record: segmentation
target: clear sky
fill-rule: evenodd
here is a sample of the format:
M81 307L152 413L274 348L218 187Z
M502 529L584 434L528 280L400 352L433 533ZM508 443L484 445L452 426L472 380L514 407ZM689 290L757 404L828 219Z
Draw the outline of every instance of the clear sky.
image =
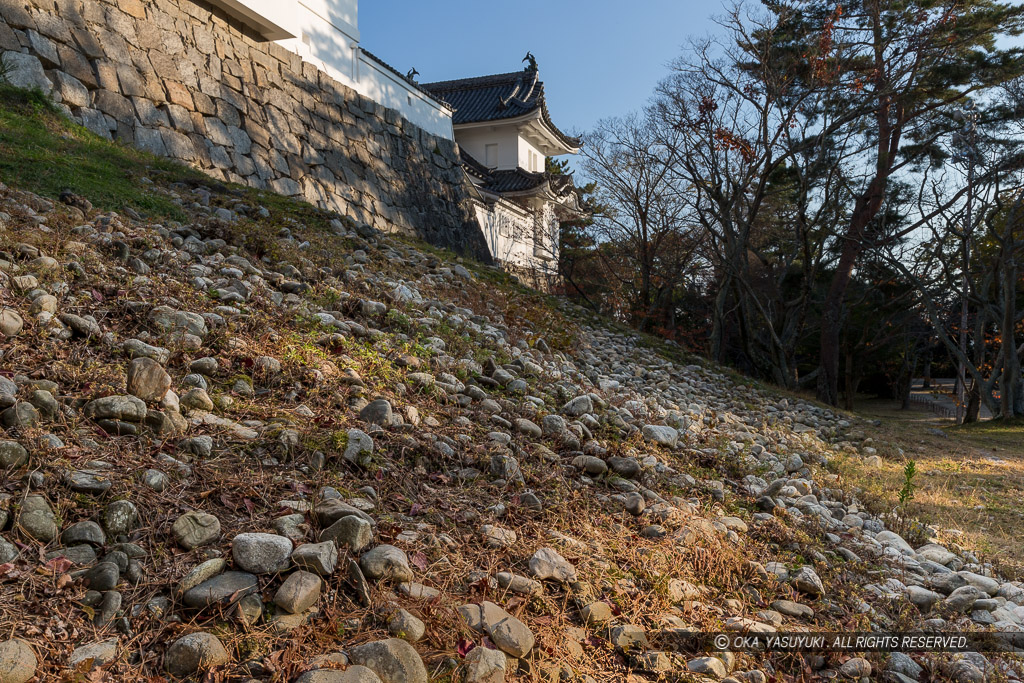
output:
M645 104L658 81L668 73L666 64L679 55L688 36L708 34L716 29L710 17L721 12L720 0L589 0L508 0L365 0L359 4L360 44L403 73L415 66L421 83L519 70L527 50L536 55L554 123L568 133L583 133L601 118L624 114Z

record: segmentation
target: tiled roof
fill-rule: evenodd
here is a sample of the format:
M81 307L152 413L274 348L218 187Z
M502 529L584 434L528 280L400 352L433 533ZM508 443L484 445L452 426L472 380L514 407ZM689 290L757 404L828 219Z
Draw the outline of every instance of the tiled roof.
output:
M499 170L489 169L463 150L460 150L460 158L466 171L480 180L482 189L498 194L520 193L541 188L547 184L550 191L559 196L565 196L576 190L571 175L553 175L546 172L529 172L522 168L518 168L510 170Z
M518 168L513 170L491 171L491 180L486 184L485 188L497 193L522 192L538 188L547 182L547 173L532 173Z
M544 94L544 84L538 78L538 71L529 68L522 71L470 78L422 84L423 88L455 108L453 119L455 125L517 118L540 110L544 121L564 145L575 148L581 145L581 140L563 134L551 121Z

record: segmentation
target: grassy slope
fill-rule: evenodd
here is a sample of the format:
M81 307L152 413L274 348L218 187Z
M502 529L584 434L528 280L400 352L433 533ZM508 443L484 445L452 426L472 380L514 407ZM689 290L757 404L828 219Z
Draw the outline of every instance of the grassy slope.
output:
M565 503L546 518L511 518L507 521L530 546L542 543L547 528L560 528L603 545L614 563L601 567L581 565L627 621L652 627L669 607L664 584L668 573L682 575L713 592L714 602L729 598L745 601L746 559L797 561L799 556L781 552L799 540L779 525L754 535L741 556L731 545L694 548L685 556L622 532L622 520L588 497L575 495L551 470L523 463L534 487ZM187 219L187 213L160 188L175 183L212 182L183 166L105 142L59 117L40 97L0 88L0 181L56 199L65 188L87 197L101 209L121 211L130 208L154 219ZM265 312L254 309L252 319L231 331L249 347L237 350L215 335L212 344L238 369L250 357L264 353L282 359L289 377L330 362L359 371L373 395L387 395L404 373L394 362L398 350L418 356L422 350L414 324L397 319L386 321L397 328L408 323L411 341L401 350L345 339L343 348L326 351L310 341L313 326L300 321L259 317ZM485 286L427 293L476 310L488 310L504 317L515 340L543 336L556 350L574 347L578 333L572 317L562 315L557 301L521 287L499 272L467 263ZM361 481L340 472L326 472L304 485L332 485L350 496L365 482L376 485L385 499L406 502L426 521L457 518L461 524L450 533L470 529L471 519L458 517L462 509L482 509L503 493L483 485L462 490L431 480L438 496L422 499L412 473L417 451L408 451L397 436L380 438L391 462L381 459L381 478ZM233 200L263 205L272 212L269 221L243 221L231 230L249 251L299 262L306 257L319 265L334 265L353 247L322 231L302 231L314 246L307 251L278 253L277 228L299 222L310 228L323 227L331 217L303 203L242 187L224 188ZM256 454L240 454L203 463L198 470L221 494L206 499L228 528L254 530L277 511L275 500L285 496L273 469L263 470ZM46 365L64 387L83 395L100 385L121 386L123 358L70 354L57 348ZM574 625L561 599L548 595L531 603L531 624L551 659L565 658L565 628ZM338 448L348 421L343 402L325 392L306 399L320 416L302 448ZM443 574L454 579L477 567L491 571L510 567L508 555L465 540L458 552L425 549L427 561L453 563ZM291 406L281 398L282 386L256 401L239 403L232 414L235 419L287 420ZM439 612L432 623L428 662L436 666L464 630ZM210 309L216 303L173 280L152 285L157 296L176 296L192 310ZM184 503L193 504L193 490L177 490L153 501L153 529L169 521L161 515ZM307 658L311 652L326 652L351 638L347 633L316 632L296 650ZM706 456L675 465L695 475L718 479L727 464ZM615 654L598 644L587 650L587 663L599 680L614 668ZM429 333L443 337L454 355L476 350L475 342L439 327ZM400 402L418 406L422 415L443 418L447 408L425 396L404 396ZM48 249L68 237L69 222L50 236L21 233L19 237ZM181 555L157 558L159 576L181 576L187 568ZM126 472L149 466L151 454L126 450L110 457L124 459ZM226 636L239 651L260 652L269 645L257 636ZM400 268L379 251L371 254L370 269L400 274ZM678 361L695 362L657 339L641 336L641 341ZM685 614L693 625L712 625L719 616L694 609ZM332 605L326 611L334 624L359 615ZM167 630L144 636L163 648L177 626L166 624ZM79 517L88 501L69 501L61 512ZM37 600L56 609L65 603L39 589ZM454 256L416 243L415 247L450 262ZM485 444L487 427L479 426L472 436ZM881 478L881 499L896 491ZM764 589L764 601L787 595ZM831 617L823 613L819 626L835 626ZM104 323L109 328L122 321L111 315ZM356 638L382 637L382 633L362 632ZM332 297L330 291L314 291L312 297ZM139 184L141 176L155 180L154 186ZM139 594L129 594L128 602L141 603ZM271 327L280 333L273 339L266 333ZM641 444L613 443L613 449ZM730 508L730 512L744 515L749 511ZM130 328L116 330L126 336Z
M166 199L148 193L138 180L142 176L172 174L181 179L198 178L199 174L170 161L155 158L123 146L113 146L82 127L72 125L60 115L43 95L0 85L0 179L13 186L26 189L56 199L65 188L87 197L100 209L121 211L129 207L153 216L179 219L185 217L180 209Z
M873 402L861 415L885 420L884 436L876 446L885 461L880 471L865 471L858 459L838 465L843 476L867 490L877 510L893 509L907 458L919 461L919 491L912 508L925 522L964 532L965 538L952 538L989 556L1004 555L1017 573L1024 569L1024 552L1024 542L1016 531L1024 513L1019 502L1024 498L1024 424L983 423L966 428L950 428L927 413L907 414ZM210 183L207 177L183 165L104 140L63 118L44 95L0 85L0 181L55 199L67 188L90 199L98 208L118 211L129 207L152 218L183 219L185 215L176 203L138 183L141 176L168 183ZM478 295L482 299L499 294L511 320L528 320L535 337L543 336L555 346L571 347L573 330L561 316L550 314L560 302L518 285L501 272L466 264L494 288ZM272 223L285 218L321 228L330 217L309 205L271 193L233 185L231 194L269 208ZM656 337L637 333L639 342L680 363L705 363ZM273 239L256 228L247 237L247 246L257 253L274 248ZM631 332L622 326L575 309L574 314L590 322L600 322L620 332ZM416 242L415 247L452 261L451 253ZM761 384L727 371L734 381L767 388ZM945 437L927 432L928 427L943 426ZM989 462L990 454L1005 460L1004 464Z
M874 445L884 460L880 469L866 469L861 461L850 459L837 465L845 479L864 488L878 510L890 510L898 505L897 495L903 484L903 470L907 460L914 459L919 474L915 477L916 491L910 506L911 513L941 530L940 537L976 550L980 556L1001 565L1008 574L1024 574L1024 541L1020 533L1024 515L1024 422L989 421L961 427L921 409L909 411L897 410L894 402L868 401L863 404L860 415L882 420L881 432Z

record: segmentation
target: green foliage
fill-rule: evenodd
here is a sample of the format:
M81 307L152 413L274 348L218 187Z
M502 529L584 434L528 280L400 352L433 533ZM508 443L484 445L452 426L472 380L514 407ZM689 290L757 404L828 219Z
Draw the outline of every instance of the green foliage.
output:
M182 181L204 177L180 164L119 145L114 145L67 119L44 93L0 84L0 180L56 200L65 189L88 197L98 209L120 211L129 208L157 217L184 220L185 214L170 199L151 190L151 186L140 183L139 178L163 175Z
M0 53L0 85L9 83L9 76L13 69L8 60L5 53Z
M906 465L903 471L903 486L898 494L898 498L900 505L905 507L908 502L914 498L914 492L916 487L914 480L917 473L915 460L909 460Z

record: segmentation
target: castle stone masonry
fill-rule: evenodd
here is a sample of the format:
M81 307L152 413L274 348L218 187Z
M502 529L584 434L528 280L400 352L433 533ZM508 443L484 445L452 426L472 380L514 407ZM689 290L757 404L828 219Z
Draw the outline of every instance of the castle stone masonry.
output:
M491 257L471 206L472 184L462 167L455 142L445 137L433 135L338 81L301 56L272 41L221 8L204 2L183 0L0 0L0 53L13 68L10 78L17 85L40 87L51 94L69 116L101 136L193 165L215 178L295 196L383 230L395 230L490 262Z

